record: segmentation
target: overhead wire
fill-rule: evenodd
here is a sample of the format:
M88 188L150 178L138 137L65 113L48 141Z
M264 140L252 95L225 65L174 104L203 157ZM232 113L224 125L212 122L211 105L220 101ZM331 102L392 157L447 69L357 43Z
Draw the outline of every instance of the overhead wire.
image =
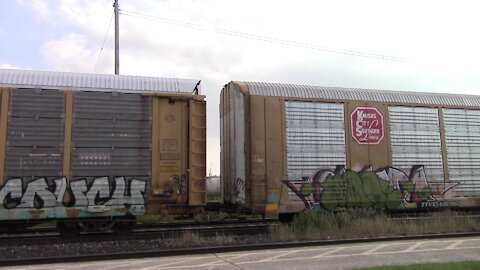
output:
M339 49L331 48L314 44L305 43L296 41L277 38L248 33L215 27L207 27L207 26L195 23L176 20L147 14L138 12L121 9L120 12L123 15L135 18L154 21L182 27L204 31L208 31L220 34L232 36L259 41L275 43L288 46L303 48L345 55L370 58L387 61L402 62L406 62L406 59L401 57L379 54L365 52L353 50Z
M96 63L94 70L94 72L96 72L101 55L103 51L104 47L109 31L114 15L114 12L112 12L112 15L109 22L106 33L103 40L102 45L100 49L100 50Z

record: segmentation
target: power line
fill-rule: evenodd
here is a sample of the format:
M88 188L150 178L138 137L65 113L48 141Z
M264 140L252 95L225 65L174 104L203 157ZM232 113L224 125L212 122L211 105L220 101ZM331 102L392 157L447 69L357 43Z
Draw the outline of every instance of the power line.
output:
M380 54L371 53L353 50L337 49L313 44L298 42L299 41L288 40L265 36L236 31L215 27L211 28L197 23L187 22L161 17L150 15L143 13L121 9L121 14L130 17L159 22L182 27L204 31L208 31L220 34L232 36L259 41L275 43L288 46L303 48L345 55L369 58L388 61L401 62L406 62L405 58Z
M94 70L95 73L97 69L97 68L102 52L104 48L105 43L108 35L111 24L114 14L114 12L113 12L109 22L107 30L104 38L102 44L96 64Z

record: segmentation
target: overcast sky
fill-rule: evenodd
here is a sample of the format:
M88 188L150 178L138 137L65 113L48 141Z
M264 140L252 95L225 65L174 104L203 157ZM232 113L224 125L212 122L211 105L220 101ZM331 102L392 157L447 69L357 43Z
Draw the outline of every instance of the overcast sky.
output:
M208 168L215 174L219 174L219 126L218 109L220 89L228 82L234 80L276 82L299 84L397 90L423 91L480 95L480 37L478 29L480 25L480 1L318 1L245 0L239 1L217 0L196 1L192 0L119 0L121 11L120 20L120 74L198 79L202 80L202 92L207 95L208 117ZM0 0L0 68L12 68L61 71L113 73L114 53L113 20L100 59L99 53L113 13L112 0ZM287 40L296 46L288 46L277 40Z

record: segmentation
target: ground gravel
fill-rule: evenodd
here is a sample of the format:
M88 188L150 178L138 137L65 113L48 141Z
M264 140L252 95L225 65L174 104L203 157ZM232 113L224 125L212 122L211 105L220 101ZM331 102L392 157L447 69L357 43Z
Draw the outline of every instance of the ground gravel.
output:
M69 239L63 239L40 244L20 244L0 245L0 259L27 259L51 257L59 257L100 254L125 253L159 250L166 250L191 247L209 247L219 245L255 244L265 241L266 236L227 236L207 237L207 238L195 236L172 238L160 238L138 239L131 238L125 239L118 238L114 240L102 240L96 241L90 240L86 241L81 237Z

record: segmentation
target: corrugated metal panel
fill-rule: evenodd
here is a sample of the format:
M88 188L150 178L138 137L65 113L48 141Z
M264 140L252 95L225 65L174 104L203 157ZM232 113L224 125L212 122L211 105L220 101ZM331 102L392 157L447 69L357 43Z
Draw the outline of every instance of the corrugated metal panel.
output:
M59 148L38 148L8 147L6 152L5 169L5 179L10 179L20 177L27 179L46 177L62 177L62 166L63 158L61 153L64 152Z
M43 118L59 118L63 117L64 111L64 104L65 96L62 92L50 90L45 90L21 89L10 91L9 117L20 117Z
M303 176L310 176L320 169L333 169L338 165L346 165L345 129L344 120L344 104L326 103L300 102L285 102L287 154L287 163L288 177L290 180L299 179Z
M62 147L64 134L63 125L63 118L26 118L10 117L9 119L7 135L7 146L18 147Z
M73 124L73 132L75 139L73 143L73 147L117 147L140 148L149 148L151 143L151 132L150 121L111 120L81 119L76 119Z
M389 113L391 146L393 166L402 169L407 170L416 165L424 165L427 177L440 181L444 180L441 142L438 113L438 110L434 108L410 107L402 107L390 106L388 109Z
M443 114L445 129L445 133L449 174L449 178L450 182L457 182L461 184L455 190L465 193L465 195L476 195L480 194L480 110L444 109Z
M150 77L103 74L72 73L64 72L22 70L0 69L0 87L27 88L33 88L74 90L102 91L135 92L163 92L192 93L200 80ZM197 89L200 90L200 84Z
M151 97L143 96L136 94L112 93L79 92L74 95L74 118L97 119L97 120L104 119L148 120L151 120Z
M123 94L81 92L74 95L72 147L71 173L74 178L110 176L121 177L133 176L135 177L150 176L151 160L151 97L134 94Z
M428 104L448 105L457 106L480 106L480 96L466 95L443 94L423 92L391 91L334 87L312 86L273 83L251 82L246 82L248 86L251 95L270 96L298 98L313 98L339 100L356 100L373 101L397 103Z
M74 178L90 177L113 176L120 177L122 176L127 177L131 176L137 177L150 175L150 149L124 148L74 148L72 154L72 164L71 173Z
M50 90L38 91L23 89L11 91L9 103L9 113L6 143L8 147L6 152L5 173L5 179L16 177L50 177L48 176L61 177L64 133L64 93Z

